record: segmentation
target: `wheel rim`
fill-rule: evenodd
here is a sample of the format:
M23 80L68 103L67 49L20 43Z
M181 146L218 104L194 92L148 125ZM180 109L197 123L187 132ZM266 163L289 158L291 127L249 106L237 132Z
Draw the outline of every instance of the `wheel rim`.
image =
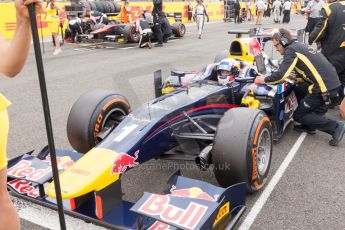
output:
M101 142L112 130L116 128L121 121L126 117L128 113L124 110L120 108L115 108L111 110L104 119L102 125L101 123L101 128L99 133L97 135L96 140L97 138L97 143Z
M139 38L140 34L137 32L136 31L134 27L131 29L131 37L133 42L139 42Z
M266 173L269 165L271 154L271 136L269 130L266 128L262 130L262 131L260 134L257 147L257 162L258 172L260 176L264 176Z
M182 25L180 27L180 35L183 36L184 36L185 32L185 27L186 26Z

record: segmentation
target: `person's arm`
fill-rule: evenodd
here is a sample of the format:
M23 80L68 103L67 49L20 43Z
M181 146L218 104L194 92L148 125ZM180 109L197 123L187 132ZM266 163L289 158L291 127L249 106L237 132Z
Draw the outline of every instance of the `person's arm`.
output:
M279 68L276 72L273 72L270 76L266 76L264 80L265 83L270 84L278 84L284 82L287 77L289 77L289 76L291 72L294 68L296 64L298 59L296 54L295 51L288 47L287 47L284 54L283 61Z
M36 13L40 12L41 6L41 0L15 0L16 14L16 27L15 34L13 40L8 44L0 35L0 72L9 77L14 77L20 72L24 65L28 54L31 42L31 29L27 5L32 3L36 3Z
M311 44L314 42L319 42L325 35L325 31L327 31L329 14L328 16L327 14L327 10L324 9L328 8L330 15L330 11L328 7L329 6L324 6L327 8L323 8L321 11L320 18L317 22L313 30L310 34L308 40L309 44Z
M207 18L207 22L209 22L209 16L206 8L205 5L203 5L204 9L204 13Z

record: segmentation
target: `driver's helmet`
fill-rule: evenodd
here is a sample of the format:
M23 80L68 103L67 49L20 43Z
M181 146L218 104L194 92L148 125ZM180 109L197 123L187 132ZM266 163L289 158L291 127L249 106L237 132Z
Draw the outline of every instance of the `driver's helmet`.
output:
M234 59L228 58L224 59L219 63L219 64L217 68L217 76L219 84L224 85L232 81L237 77L239 76L240 68L240 62Z

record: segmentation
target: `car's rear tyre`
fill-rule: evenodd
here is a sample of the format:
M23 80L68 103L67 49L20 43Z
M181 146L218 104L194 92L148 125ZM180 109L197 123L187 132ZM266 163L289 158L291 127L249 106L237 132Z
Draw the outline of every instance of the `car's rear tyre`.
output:
M130 111L130 106L126 98L120 95L107 90L96 89L88 92L80 96L76 102L73 105L69 114L67 125L67 136L72 147L78 152L85 153L98 144L102 140L99 140L98 135L102 132L108 131L113 129L127 116Z
M224 59L228 57L229 53L229 52L228 50L224 50L220 52L216 55L216 56L214 60L214 63L217 63Z
M137 32L134 26L132 25L134 24L129 24L124 27L124 32L123 30L125 41L129 43L138 43L140 38L140 36L139 32Z
M242 182L246 182L248 192L252 193L262 188L266 181L270 166L272 154L272 146L273 142L272 131L272 127L269 119L264 112L256 109L244 108L235 108L226 112L219 122L216 133L212 153L212 161L214 165L214 171L216 179L220 185L225 187Z
M186 28L184 24L180 22L175 22L172 26L172 31L176 38L177 37L184 37L184 36L186 32Z

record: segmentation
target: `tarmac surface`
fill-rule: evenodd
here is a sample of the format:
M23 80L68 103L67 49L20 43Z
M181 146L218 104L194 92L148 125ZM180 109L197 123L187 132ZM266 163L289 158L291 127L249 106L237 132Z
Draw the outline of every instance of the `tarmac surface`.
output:
M71 149L66 134L67 118L71 107L81 94L89 90L97 88L108 89L126 96L133 108L153 98L153 72L162 68L163 76L168 77L170 70L198 70L207 64L212 62L219 51L228 49L233 36L226 34L229 29L254 27L253 23L241 24L219 22L206 24L202 39L197 39L196 25L187 25L187 35L182 39L170 41L161 48L145 49L137 49L134 44L109 48L101 47L86 47L67 44L62 47L63 52L57 56L53 56L52 43L45 43L44 66L49 98L51 116L56 148ZM345 171L345 139L336 148L328 145L329 135L319 132L313 136L303 134L293 131L290 125L281 141L274 144L273 157L267 185L261 192L247 196L247 209L238 226L241 229L345 229L344 215L345 191L344 179ZM14 104L8 108L10 118L10 130L8 146L8 157L11 158L34 149L38 150L47 144L46 132L35 61L32 48L24 69L18 77L11 80L0 78L0 91ZM164 187L169 175L179 168L185 176L203 180L217 184L212 171L202 172L192 163L174 161L152 160L127 172L122 178L124 199L134 202L146 191L159 193ZM13 198L21 218L22 229L59 229L57 213ZM66 216L68 229L98 229L100 228ZM301 16L293 16L290 24L283 26L291 28L305 28L306 20ZM273 24L273 18L265 18L263 27L278 27L283 25ZM330 110L328 116L341 120L337 110ZM296 141L302 145L293 147ZM286 170L278 169L282 164ZM269 55L272 50L266 50Z

